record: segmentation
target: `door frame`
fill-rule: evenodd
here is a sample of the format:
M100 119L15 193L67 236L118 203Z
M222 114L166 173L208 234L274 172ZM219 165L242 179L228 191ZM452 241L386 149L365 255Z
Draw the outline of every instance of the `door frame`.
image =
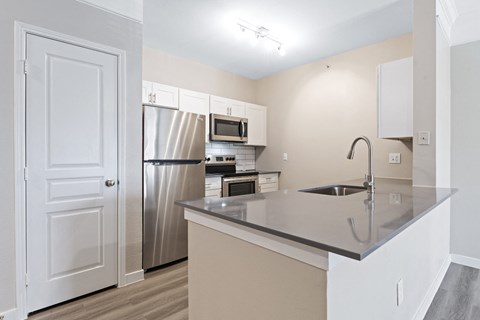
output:
M25 99L26 93L24 67L24 62L26 58L26 40L27 34L34 35L110 54L117 57L117 172L118 180L117 199L117 287L127 286L126 261L126 197L125 190L122 186L126 178L126 151L125 147L126 137L126 51L53 31L21 22L15 21L15 57L14 66L15 80L14 99L15 150L14 154L15 168L15 219L16 285L17 314L23 319L27 317L27 294L26 285L27 281L26 274L27 261L26 238L26 191L24 177L24 171L26 160L26 103Z

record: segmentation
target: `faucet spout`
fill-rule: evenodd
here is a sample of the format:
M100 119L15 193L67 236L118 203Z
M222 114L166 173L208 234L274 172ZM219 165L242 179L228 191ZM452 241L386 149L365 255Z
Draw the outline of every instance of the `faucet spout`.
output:
M368 172L365 178L364 186L367 188L367 192L370 193L374 193L374 179L372 167L372 146L370 140L365 136L360 136L362 137L357 137L353 142L351 146L350 150L347 156L347 159L351 159L350 160L354 158L355 147L358 141L363 140L367 144L368 150L368 169L367 167Z

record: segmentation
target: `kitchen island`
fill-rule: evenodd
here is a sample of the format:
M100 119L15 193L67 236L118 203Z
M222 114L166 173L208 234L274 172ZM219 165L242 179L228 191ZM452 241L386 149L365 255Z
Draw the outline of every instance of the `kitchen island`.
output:
M323 319L334 320L357 319L421 319L436 291L450 262L449 248L450 210L449 198L455 190L443 188L412 187L410 180L378 179L374 196L365 191L339 197L290 190L226 198L209 198L176 202L185 208L185 217L189 223L189 305L190 319ZM361 185L361 180L346 183L350 185Z

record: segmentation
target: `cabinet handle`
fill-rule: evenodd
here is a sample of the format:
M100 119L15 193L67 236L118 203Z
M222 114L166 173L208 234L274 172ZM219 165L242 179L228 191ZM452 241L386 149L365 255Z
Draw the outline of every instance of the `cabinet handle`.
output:
M151 102L156 103L156 94L154 94L153 97L153 101Z
M152 94L150 94L152 93L148 94L148 102L151 103L152 103Z

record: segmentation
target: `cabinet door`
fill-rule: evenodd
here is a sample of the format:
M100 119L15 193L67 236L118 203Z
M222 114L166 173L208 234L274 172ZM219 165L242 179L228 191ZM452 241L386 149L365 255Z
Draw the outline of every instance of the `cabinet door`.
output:
M261 146L267 146L267 108L263 106L247 103L245 110L245 116L248 120L248 145Z
M143 80L142 83L142 103L145 104L151 104L152 83L152 82L147 81Z
M209 95L207 94L191 91L183 89L179 89L179 110L182 111L195 113L205 115L205 137L207 144L209 141Z
M175 109L178 109L178 88L170 86L157 83L152 83L152 104L167 107Z
M245 117L245 103L240 101L225 98L216 96L210 96L210 113L240 117Z
M413 58L409 58L390 62L378 66L377 71L378 109L378 138L398 138L413 137Z

